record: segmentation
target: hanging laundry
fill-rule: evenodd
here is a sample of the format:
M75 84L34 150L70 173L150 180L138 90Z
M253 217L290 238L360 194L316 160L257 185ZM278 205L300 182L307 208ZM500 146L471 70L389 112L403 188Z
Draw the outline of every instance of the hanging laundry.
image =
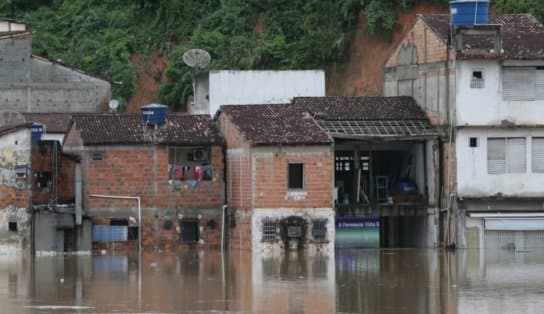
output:
M183 170L183 166L181 165L176 165L175 172L175 179L177 180L181 180L183 179L183 175L184 171Z
M201 181L203 177L203 170L201 166L195 166L194 170L193 171L193 179L199 181Z

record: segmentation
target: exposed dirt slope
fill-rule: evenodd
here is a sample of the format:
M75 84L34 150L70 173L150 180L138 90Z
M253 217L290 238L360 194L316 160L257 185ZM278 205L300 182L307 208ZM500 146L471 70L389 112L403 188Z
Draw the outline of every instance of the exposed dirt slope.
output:
M158 101L156 95L160 84L164 79L164 71L168 63L168 58L166 54L162 53L157 53L156 55L146 58L140 55L135 55L132 57L132 61L136 67L137 73L137 86L132 97L128 102L126 106L125 112L130 113L134 113L139 112L139 108L144 105Z
M364 16L360 19L357 33L352 38L348 57L345 62L333 64L326 69L327 91L327 95L360 96L374 96L381 95L383 79L382 70L383 65L394 47L399 43L414 21L417 14L434 13L447 13L447 9L432 5L425 4L417 7L412 10L399 12L398 17L398 26L389 40L381 34L377 34L370 36L366 33L364 28L365 22Z

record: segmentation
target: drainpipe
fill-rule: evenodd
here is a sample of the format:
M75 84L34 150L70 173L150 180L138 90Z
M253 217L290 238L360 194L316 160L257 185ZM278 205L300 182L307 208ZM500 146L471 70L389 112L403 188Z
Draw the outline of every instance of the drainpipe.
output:
M224 251L225 233L225 212L228 206L226 204L222 206L222 214L221 233L221 250L223 256Z

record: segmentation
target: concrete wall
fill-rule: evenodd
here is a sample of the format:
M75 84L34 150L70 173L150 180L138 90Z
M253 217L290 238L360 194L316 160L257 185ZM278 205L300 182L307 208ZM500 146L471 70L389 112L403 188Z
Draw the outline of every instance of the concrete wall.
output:
M458 167L457 168L457 190L460 197L485 197L500 194L506 197L542 197L542 180L544 177L543 173L532 173L532 142L531 137L544 137L544 129L530 129L526 128L514 129L486 128L467 128L458 130L456 145ZM488 174L487 165L487 137L526 137L526 171L522 173ZM472 136L476 138L478 143L477 147L469 147L469 140Z
M397 96L406 95L414 97L416 101L427 113L432 122L436 124L448 124L454 112L455 92L455 62L450 55L448 60L447 46L422 20L417 19L411 30L406 34L399 45L388 59L384 67L384 83L383 96Z
M461 126L468 125L500 125L504 119L509 123L524 125L540 125L544 123L544 100L530 101L507 101L503 100L502 89L502 81L501 64L497 61L467 60L469 61L458 61L457 68L457 125ZM485 83L483 88L470 88L473 70L479 70L483 71L484 79ZM525 62L515 62L516 66L530 65L535 66L534 62L527 61ZM544 62L538 65L544 66Z
M22 111L29 112L89 112L106 111L111 95L111 86L107 81L90 76L48 60L32 56L30 35L20 37L0 39L0 95L0 110Z
M203 75L197 81L196 88L197 92L195 100L195 114L215 114L221 105L232 104L265 104L288 103L295 97L300 96L325 96L325 74L323 70L274 71L226 71L211 71L207 80ZM208 90L204 91L207 84L209 86Z
M16 251L27 248L30 243L30 214L27 212L30 205L30 179L31 175L30 170L31 165L30 152L30 129L25 128L0 136L0 254L12 251ZM15 171L16 166L27 166L27 175L18 177ZM9 231L9 223L16 223L17 227L17 232Z

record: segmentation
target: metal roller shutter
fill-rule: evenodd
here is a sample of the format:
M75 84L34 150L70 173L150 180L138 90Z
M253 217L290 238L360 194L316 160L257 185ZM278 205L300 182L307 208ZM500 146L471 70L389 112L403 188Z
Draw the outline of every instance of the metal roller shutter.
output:
M544 172L544 138L533 138L532 141L532 171L535 172Z
M502 77L503 99L506 100L520 101L525 100L535 100L535 94L536 68L532 67L504 67L502 73Z

